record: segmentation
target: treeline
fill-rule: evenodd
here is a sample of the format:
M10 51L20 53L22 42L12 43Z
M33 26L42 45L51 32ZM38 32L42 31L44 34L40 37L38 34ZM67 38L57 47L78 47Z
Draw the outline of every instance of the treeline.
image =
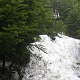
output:
M23 75L22 68L24 68L26 65L30 60L30 54L31 54L26 47L27 46L32 42L34 42L34 37L38 37L38 35L42 34L46 34L50 35L52 32L54 22L53 13L51 9L50 8L46 8L43 6L47 6L51 4L50 3L49 0L44 0L46 1L42 0L0 0L0 80L12 80L13 76L17 71L18 74L20 79L18 80L21 80Z
M78 0L73 0L73 4L71 9L68 15L66 21L67 26L68 24L67 31L68 29L68 34L73 37L76 38L80 39L80 1Z
M69 36L76 38L80 38L80 1L78 0L51 0L51 1L53 8L57 10L60 14L60 19L58 20L61 20L66 26L66 34Z

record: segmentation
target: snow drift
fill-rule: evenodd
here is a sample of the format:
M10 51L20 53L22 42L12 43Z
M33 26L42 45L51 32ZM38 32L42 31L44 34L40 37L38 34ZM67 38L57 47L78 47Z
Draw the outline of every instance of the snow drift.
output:
M46 35L40 35L41 40L37 42L33 43L32 44L32 49L29 50L32 52L31 59L30 63L26 66L25 71L26 75L25 73L23 80L80 80L80 64L79 66L80 60L80 40L75 39L70 37L66 37L68 36L58 34L58 36L54 38L56 39L53 41L52 42L51 38Z

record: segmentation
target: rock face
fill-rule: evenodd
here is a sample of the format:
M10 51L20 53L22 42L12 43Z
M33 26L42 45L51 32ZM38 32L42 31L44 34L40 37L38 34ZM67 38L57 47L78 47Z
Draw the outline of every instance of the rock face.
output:
M41 40L38 42L32 43L32 49L29 50L32 52L31 59L30 63L26 66L25 71L26 75L25 73L23 80L80 80L80 40L75 39L70 37L66 37L68 36L57 34L59 35L55 37L55 41L53 41L46 35L40 35Z

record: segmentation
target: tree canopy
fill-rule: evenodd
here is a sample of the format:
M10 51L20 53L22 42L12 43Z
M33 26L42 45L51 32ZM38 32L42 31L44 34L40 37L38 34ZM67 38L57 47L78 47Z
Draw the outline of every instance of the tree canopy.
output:
M44 33L48 34L51 28L49 28L49 24L52 28L53 20L54 22L53 18L53 14L51 9L49 8L44 8L45 5L49 5L50 4L49 0L44 0L46 1L42 0L0 0L0 63L2 63L2 65L0 67L0 79L5 80L11 80L12 76L11 76L14 71L16 71L19 75L21 80L22 75L21 72L22 67L24 67L30 60L30 53L26 47L27 46L32 42L34 42L34 37L36 37L40 34L46 34ZM8 66L5 65L7 64ZM10 74L5 74L8 73Z
M60 19L66 26L66 31L67 35L75 38L80 38L80 1L78 0L51 0L53 8L58 10L56 11L60 13Z
M76 38L80 38L80 34L79 36L80 32L80 1L76 0L74 0L73 3L72 7L67 17L66 22L68 26L67 28L68 32L69 35Z

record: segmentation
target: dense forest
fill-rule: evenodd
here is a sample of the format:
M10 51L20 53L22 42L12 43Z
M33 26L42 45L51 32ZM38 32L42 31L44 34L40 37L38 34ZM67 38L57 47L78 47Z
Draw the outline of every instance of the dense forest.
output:
M0 0L0 79L3 80L12 80L14 74L17 72L20 78L19 80L23 80L22 79L24 73L24 69L27 63L29 63L30 59L30 54L32 53L28 50L27 46L30 47L30 43L34 42L36 37L36 40L38 40L38 35L42 34L46 34L50 36L53 40L54 38L54 36L58 33L62 33L62 32L67 35L76 38L80 38L80 27L79 29L80 23L80 5L80 1L78 0ZM54 14L58 16L56 19L54 16ZM59 17L58 15L57 13L59 13Z
M60 15L60 19L58 20L61 20L66 26L66 34L69 36L76 38L80 38L80 34L79 36L80 32L80 27L79 29L80 25L80 14L79 16L80 12L80 1L78 0L51 0L52 7L57 10L58 13L59 11Z

